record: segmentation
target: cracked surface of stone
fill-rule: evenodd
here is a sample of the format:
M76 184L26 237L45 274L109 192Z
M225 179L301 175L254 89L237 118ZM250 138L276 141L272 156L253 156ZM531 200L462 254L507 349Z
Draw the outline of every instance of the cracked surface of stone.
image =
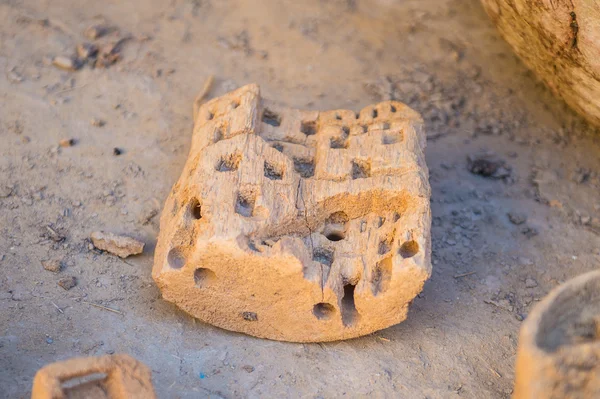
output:
M190 153L182 174L167 200L161 218L161 228L156 250L153 275L165 298L197 318L223 328L269 339L303 342L329 341L357 337L398 323L406 318L408 306L430 275L430 189L424 155L425 139L420 115L402 103L390 101L366 107L358 113L349 110L307 111L285 108L262 99L257 85L249 85L210 101L200 108L194 129Z

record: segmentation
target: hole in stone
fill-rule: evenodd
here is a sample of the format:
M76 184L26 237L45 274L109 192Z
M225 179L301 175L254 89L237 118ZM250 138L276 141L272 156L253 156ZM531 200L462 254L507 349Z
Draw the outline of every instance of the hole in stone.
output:
M308 135L312 135L316 134L317 129L316 122L314 121L303 121L301 124L301 132L308 136Z
M371 114L372 116L372 118L376 118L378 117L378 113L377 109L373 109Z
M357 111L355 114L355 118L358 119L360 118L360 115Z
M393 217L393 221L396 222L401 218L401 215L397 212L395 212Z
M209 111L207 117L208 120L212 120L214 118L214 114L213 113Z
M393 105L391 105L391 112L394 113L397 111L396 107Z
M379 243L378 252L381 256L391 251L392 246L393 242L393 237L388 237Z
M382 144L386 145L393 144L399 142L401 138L401 134L397 133L384 133L382 136Z
M348 141L344 138L337 137L335 137L330 138L330 148L335 149L343 149L347 148L348 144Z
M345 238L346 224L349 219L345 212L336 212L330 215L328 219L325 221L325 225L322 234L325 235L328 240L333 241L339 241Z
M334 259L334 253L333 251L326 248L315 248L313 252L313 260L322 264L330 267L333 263Z
M352 161L352 179L367 178L371 176L371 164L369 160L364 160L356 159Z
M313 176L314 174L314 162L311 160L302 159L298 158L294 158L294 167L297 173L298 173L304 178L308 178Z
M367 133L368 131L368 127L369 126L365 125L360 126L362 127L363 133Z
M207 268L197 268L194 272L194 279L196 287L200 288L204 288L209 286L216 278L216 274L211 270Z
M382 260L377 263L373 271L371 282L371 287L373 295L377 296L379 294L385 292L389 287L391 282L393 262L391 255Z
M383 123L382 128L382 130L386 130L390 129L390 124L386 122L387 123Z
M249 217L253 216L255 206L256 198L256 193L252 190L243 190L238 193L237 198L235 206L235 212L245 217Z
M264 163L264 176L272 180L281 180L283 175L283 168L275 165L266 161Z
M343 125L342 130L345 136L348 136L350 132L350 131L349 127L345 126L344 127Z
M242 318L247 321L258 321L258 318L257 313L253 312L251 312L245 311L247 312L242 312Z
M385 224L386 220L386 218L380 216L378 219L377 227L379 228L381 227Z
M418 253L419 249L419 246L417 242L413 240L411 240L403 243L400 248L400 255L404 258L409 258L414 256Z
M234 171L238 169L242 156L241 154L236 152L236 153L226 155L221 157L215 168L217 171L222 172Z
M342 120L342 117L338 114L336 112L335 117L335 119L338 120Z
M65 380L60 383L62 389L65 390L66 397L71 397L70 393L77 393L79 387L85 386L96 385L94 384L100 385L100 389L104 389L103 385L106 381L108 376L106 373L98 372L75 377Z
M262 120L263 122L272 126L276 127L280 126L281 122L281 117L276 113L266 108L263 112L262 116Z
M280 152L283 152L284 147L282 147L284 146L278 143L276 143L272 145L273 148Z
M317 319L322 320L329 320L335 313L335 308L332 304L322 302L315 305L314 305L313 309L313 313Z
M355 300L354 296L355 292L355 284L345 284L343 288L344 291L344 295L341 302L342 304L341 308L342 318L343 325L347 327L350 326L356 322L358 315L355 305Z
M201 205L198 199L197 198L193 198L189 205L189 211L191 215L192 218L197 220L202 218L201 209Z
M223 139L224 137L223 132L221 127L217 127L217 128L214 133L214 141L215 143Z
M167 257L167 260L170 267L176 269L180 269L185 265L186 261L185 256L183 250L179 247L175 247L170 250Z
M234 109L238 108L240 104L239 100L234 100L232 103L232 105L233 109Z

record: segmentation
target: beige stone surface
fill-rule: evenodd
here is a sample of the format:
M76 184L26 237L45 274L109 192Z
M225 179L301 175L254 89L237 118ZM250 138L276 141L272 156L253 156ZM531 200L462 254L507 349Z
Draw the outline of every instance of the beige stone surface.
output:
M424 155L425 140L420 115L402 103L390 101L367 107L357 113L346 110L319 112L283 108L263 100L256 85L249 85L205 104L199 109L188 160L164 207L152 274L164 297L199 319L223 328L272 339L303 342L339 340L364 335L405 320L409 304L430 275L430 189Z
M96 357L76 358L50 364L37 371L33 382L32 399L153 399L155 395L151 380L151 371L145 365L129 356L121 354Z
M600 397L600 271L593 271L577 277L556 288L533 309L521 328L517 357L514 399L554 398L558 399L595 398Z
M548 86L556 94L563 98L571 107L597 126L600 126L600 49L600 9L597 0L482 0L483 5L505 39L513 48L517 54Z
M143 253L144 243L133 238L125 236L113 234L114 233L99 231L91 233L91 239L94 246L99 249L104 250L120 257L125 258L129 256Z

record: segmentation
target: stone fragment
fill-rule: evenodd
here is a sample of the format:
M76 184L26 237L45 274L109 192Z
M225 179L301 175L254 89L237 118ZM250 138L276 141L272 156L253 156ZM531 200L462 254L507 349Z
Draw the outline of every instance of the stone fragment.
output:
M509 212L507 215L511 223L515 224L516 225L520 225L526 222L527 220L527 215L523 213L515 212Z
M62 288L68 291L69 290L77 285L77 280L74 276L71 276L60 279L57 284Z
M600 271L596 270L582 275L570 280L554 289L539 303L534 307L523 323L520 333L517 354L516 375L514 399L561 398L600 398Z
M72 57L64 56L57 56L52 60L52 64L57 67L69 71L74 71L78 70L81 66L80 62L76 58Z
M45 366L36 373L33 383L31 399L77 398L96 399L154 399L156 396L152 385L150 369L140 362L127 355L119 354L98 357L76 358L50 364Z
M118 235L101 231L96 231L91 234L91 239L94 247L108 252L123 258L142 253L145 244L137 240L127 236Z
M401 102L389 101L366 107L358 113L349 110L307 111L284 108L262 99L257 85L249 85L204 104L198 109L188 161L179 180L174 186L162 212L153 275L164 297L199 319L223 328L272 339L301 342L329 341L357 337L399 323L406 318L409 304L421 290L430 273L430 190L424 152L426 142L420 115Z
M79 43L76 48L78 57L82 60L86 60L89 58L94 57L97 55L98 51L99 50L97 45L91 43L87 43L86 42L82 43Z
M59 144L60 146L66 148L66 147L70 147L76 144L76 140L72 138L66 139L67 138L59 140Z
M48 260L42 260L41 263L44 269L52 272L57 273L61 271L62 265L61 261L57 259L52 259Z
M106 34L110 31L109 27L103 24L96 24L88 27L84 32L84 36L89 39L92 40L98 39Z

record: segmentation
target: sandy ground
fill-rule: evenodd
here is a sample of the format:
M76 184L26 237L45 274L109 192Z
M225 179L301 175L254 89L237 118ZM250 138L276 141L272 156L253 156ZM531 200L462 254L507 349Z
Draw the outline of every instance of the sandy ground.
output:
M498 398L511 396L518 328L532 305L563 280L595 268L600 256L599 135L550 95L504 44L478 3L453 0L345 0L276 1L146 0L91 2L56 0L0 0L0 397L28 397L34 372L45 364L70 357L127 352L150 366L158 395L163 398L225 397L303 397ZM210 98L250 82L260 83L264 96L292 107L320 109L358 108L390 97L406 102L424 115L428 134L427 160L431 170L434 274L412 306L407 322L356 340L318 345L273 342L224 331L196 321L162 299L150 276L160 208L185 163L191 134L193 98L211 73L217 78ZM47 56L72 54L88 26L100 22L119 28L101 41L130 37L122 46L120 61L106 69L85 67L71 73L47 64ZM89 233L99 229L128 234L147 242L145 254L123 260L89 248ZM489 151L506 164L498 179L471 174L466 157ZM44 270L39 261L60 258L65 266L59 274ZM78 285L67 292L56 283L67 276L76 276ZM60 139L76 139L73 147L58 147ZM102 127L92 125L93 117L106 122ZM114 146L124 150L120 156L113 155ZM114 313L89 303L119 310Z

